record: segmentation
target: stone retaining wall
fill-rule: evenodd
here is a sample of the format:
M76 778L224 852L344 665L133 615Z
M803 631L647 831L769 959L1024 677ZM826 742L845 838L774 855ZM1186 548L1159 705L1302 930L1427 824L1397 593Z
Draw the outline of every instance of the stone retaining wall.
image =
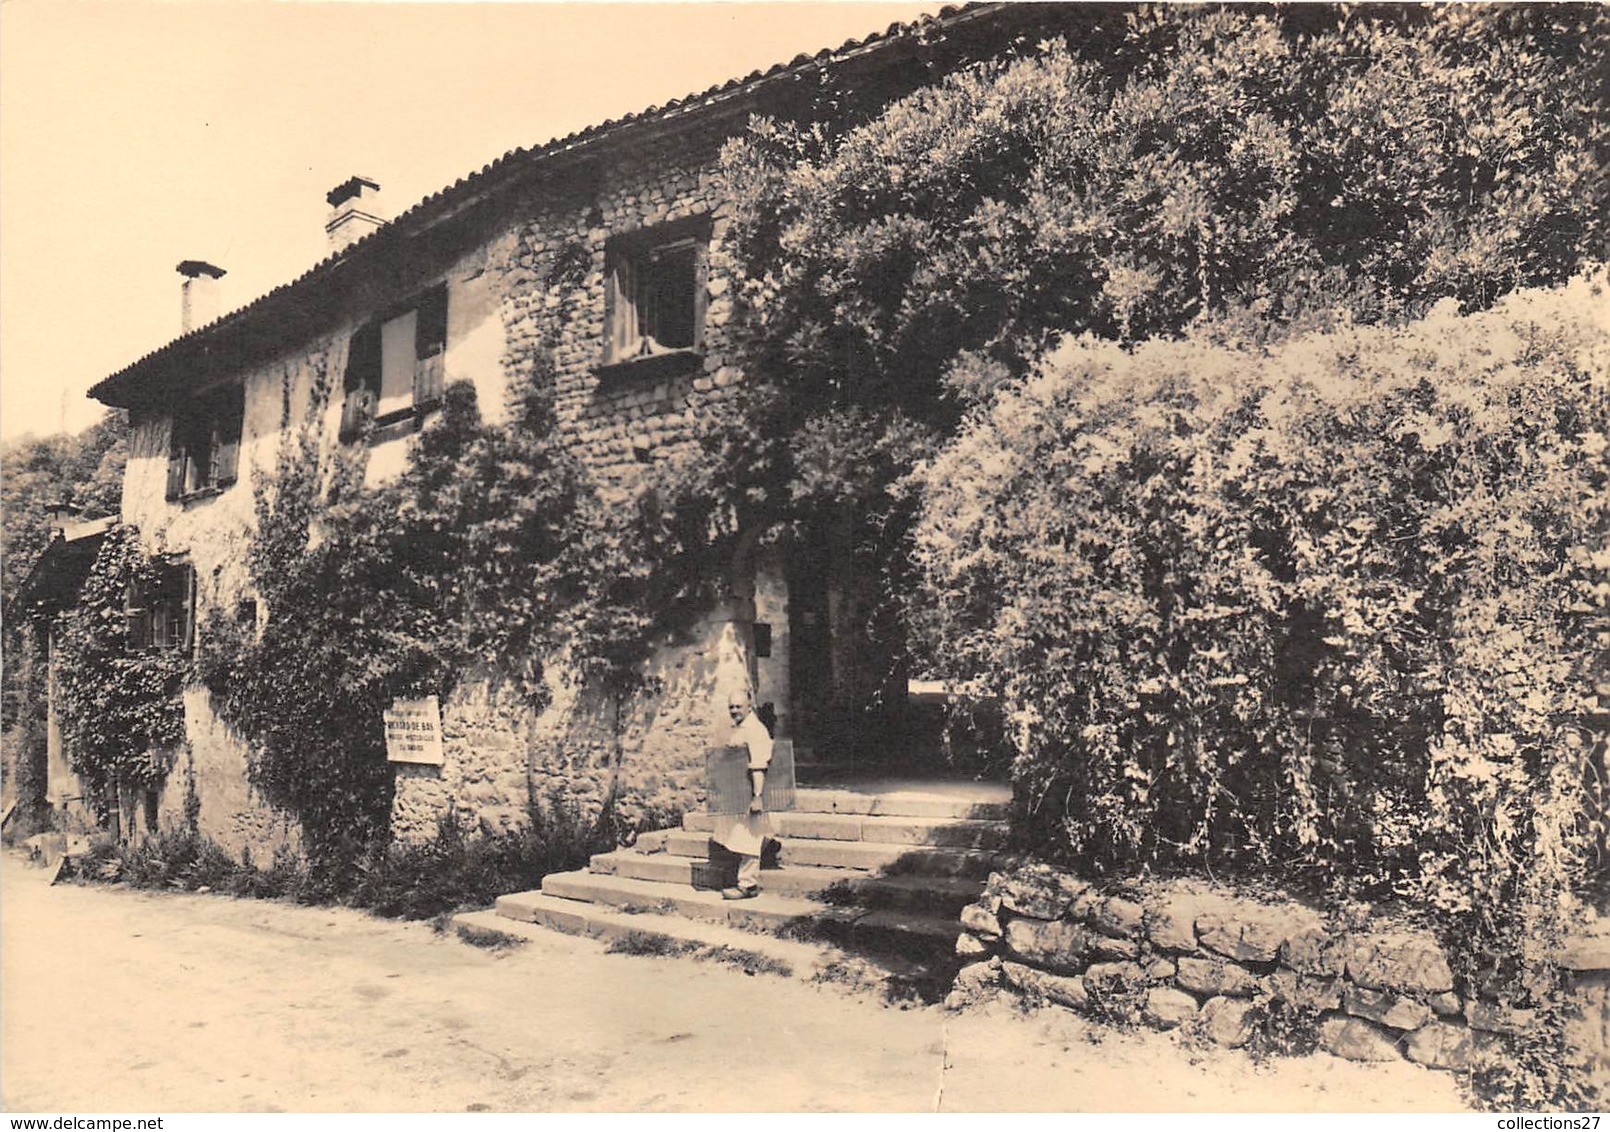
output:
M1271 906L1186 882L1154 886L1139 900L1115 894L1045 866L1031 865L1010 874L993 874L980 901L964 910L957 949L964 962L948 1004L958 1007L998 988L1113 1020L1141 1021L1160 1030L1188 1026L1214 1042L1235 1048L1247 1044L1259 1015L1294 1007L1317 1021L1319 1048L1359 1062L1409 1060L1440 1070L1468 1068L1474 1053L1532 1025L1534 1012L1461 996L1443 948L1429 932L1408 930L1338 930L1312 909L1292 903ZM1610 937L1579 941L1562 958L1572 996L1566 1037L1587 1063L1591 1086L1610 1099Z

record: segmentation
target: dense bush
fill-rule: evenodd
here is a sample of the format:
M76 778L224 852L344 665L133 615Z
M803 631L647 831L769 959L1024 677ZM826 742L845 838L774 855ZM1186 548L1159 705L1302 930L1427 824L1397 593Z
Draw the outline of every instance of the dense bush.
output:
M4 802L11 812L4 829L8 839L30 836L46 826L49 820L48 788L48 731L45 660L31 633L18 633L18 646L7 652L8 684L15 687L6 693L14 698L7 706L8 722L0 738L0 780L4 786Z
M933 670L1000 698L1017 734L1016 776L1034 848L1095 868L1196 864L1280 865L1368 895L1414 894L1493 941L1514 909L1554 904L1560 892L1606 879L1602 735L1593 733L1593 619L1606 613L1610 518L1610 336L1591 316L1603 293L1581 281L1567 290L1516 295L1492 313L1460 318L1448 309L1400 330L1356 328L1296 339L1270 353L1225 349L1196 338L1124 349L1083 339L1058 350L1037 373L975 410L956 439L917 475L924 505L916 542L922 585L914 600ZM1514 937L1494 955L1516 962L1530 944Z

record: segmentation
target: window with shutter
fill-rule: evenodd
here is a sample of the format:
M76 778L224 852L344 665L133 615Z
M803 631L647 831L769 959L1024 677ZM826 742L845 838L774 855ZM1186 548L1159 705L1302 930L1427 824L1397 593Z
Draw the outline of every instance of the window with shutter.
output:
M244 412L243 386L235 383L202 394L175 412L170 443L166 494L168 499L176 500L224 489L237 481Z
M656 357L697 355L702 349L707 285L708 221L698 220L681 222L615 239L606 250L607 265L605 366L620 366Z
M131 652L188 650L193 643L195 590L195 573L188 564L170 562L159 565L154 579L131 578L127 584L125 605L126 647Z
M444 283L431 288L407 306L393 310L359 328L352 337L346 373L340 439L345 443L369 434L371 427L416 422L422 415L440 404L445 380L444 368L447 332L447 290Z

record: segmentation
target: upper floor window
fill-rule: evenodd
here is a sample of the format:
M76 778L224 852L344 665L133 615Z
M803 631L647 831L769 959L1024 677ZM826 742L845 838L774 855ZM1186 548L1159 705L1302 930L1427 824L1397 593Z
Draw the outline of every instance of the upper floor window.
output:
M606 251L607 272L605 365L616 365L669 354L691 354L702 350L706 292L708 236L707 221L678 223L615 238Z
M187 563L165 562L158 565L155 578L131 578L127 587L125 608L127 650L135 652L189 650L193 639L195 580L193 569Z
M442 395L447 322L447 293L445 285L439 285L421 295L413 304L363 325L352 337L345 376L341 440L350 440L362 434L369 424L381 426L412 419L439 404Z
M170 444L166 497L170 500L220 490L237 480L244 405L243 385L234 383L198 396L175 412Z

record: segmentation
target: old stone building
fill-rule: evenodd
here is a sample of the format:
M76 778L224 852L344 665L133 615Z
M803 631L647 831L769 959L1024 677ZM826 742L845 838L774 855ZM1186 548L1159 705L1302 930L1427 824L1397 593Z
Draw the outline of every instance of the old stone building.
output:
M330 255L304 275L222 318L212 318L222 267L188 259L179 265L187 333L100 382L90 395L129 412L132 437L120 516L167 567L167 580L151 598L149 647L191 649L209 610L255 616L245 556L254 524L254 481L268 475L293 437L309 437L324 454L361 447L369 485L397 475L451 382L473 382L483 415L496 420L511 382L551 362L559 427L601 484L627 499L640 470L686 443L696 423L744 381L731 346L732 276L719 251L729 212L717 173L719 147L758 113L792 118L864 112L945 72L1042 34L1058 8L985 4L946 12L528 150L517 150L388 220L379 178L355 175L328 193ZM813 708L829 682L844 682L857 659L849 567L822 547L782 548L748 537L727 578L727 594L688 636L664 643L650 663L659 689L622 714L625 732L589 737L588 703L556 685L556 703L538 719L482 681L465 681L442 706L442 765L397 763L393 831L403 838L427 835L450 805L462 821L499 828L521 821L534 783L595 805L612 773L619 791L644 810L683 810L698 803L704 749L726 732L725 695L745 683L776 710L778 731L809 750ZM158 795L135 809L160 825L179 821L187 794L199 800L201 829L229 847L270 848L296 835L292 821L256 800L246 780L247 753L196 685L185 696L188 748ZM544 742L564 730L573 742Z

